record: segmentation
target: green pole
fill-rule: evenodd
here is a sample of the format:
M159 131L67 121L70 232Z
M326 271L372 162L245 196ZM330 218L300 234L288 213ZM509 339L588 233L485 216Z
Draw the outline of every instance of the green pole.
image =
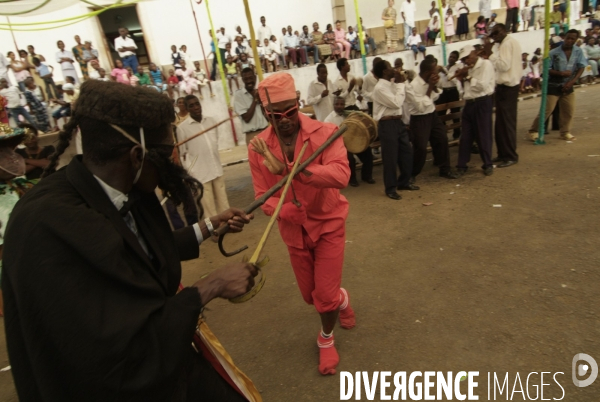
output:
M549 56L550 48L549 42L550 34L550 8L552 4L551 0L545 0L545 32L543 62L543 74L542 93L539 116L538 138L535 142L536 145L541 145L545 144L544 138L545 130L547 96L549 73L550 60Z
M358 33L361 52L362 61L363 67L363 74L367 74L368 70L367 69L366 54L363 37L363 32L362 24L360 20L360 17L358 4L358 0L354 0L356 18L357 18Z
M446 47L445 26L445 20L446 16L441 14L444 14L441 0L437 0L440 17L440 29L442 45L442 49L443 65L446 66L447 62L447 51Z

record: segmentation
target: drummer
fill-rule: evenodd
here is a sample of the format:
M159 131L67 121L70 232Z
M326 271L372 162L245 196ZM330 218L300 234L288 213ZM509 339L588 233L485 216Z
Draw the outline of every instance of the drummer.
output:
M355 154L363 164L361 171L361 175L362 181L372 184L376 181L372 178L373 164L373 155L369 146L366 150L360 153L354 154L348 151L347 154L351 173L349 185L355 187L359 186L359 185L356 175L356 165ZM349 113L345 109L345 100L342 96L337 96L334 101L334 110L325 118L324 122L334 124L339 127Z
M349 208L348 201L338 191L346 186L350 174L343 139L338 138L304 170L300 172L294 181L295 195L301 206L297 207L292 201L292 194L288 193L288 198L282 207L279 217L279 228L283 241L287 245L292 267L301 293L306 303L313 304L320 316L321 328L316 341L320 351L319 372L324 375L335 374L340 359L335 347L333 331L339 314L341 327L348 329L355 327L355 314L350 306L348 292L341 287L345 242L345 223ZM268 105L266 89L272 103L272 117L279 132L278 134L272 125L252 140L249 158L256 198L260 197L281 179L297 156L305 141L310 141L304 158L313 153L336 131L332 125L313 120L299 113L293 77L286 73L277 73L267 78L259 84L258 91L264 109ZM279 200L279 195L275 195L261 207L266 215L272 215Z

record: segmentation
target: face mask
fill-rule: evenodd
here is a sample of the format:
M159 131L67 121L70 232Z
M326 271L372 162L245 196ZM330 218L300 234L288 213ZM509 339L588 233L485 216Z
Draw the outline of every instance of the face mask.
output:
M119 132L132 142L141 146L142 148L142 163L139 170L137 172L133 182L134 186L137 183L141 175L145 158L147 151L145 147L145 138L144 131L142 127L140 127L140 141L138 141L124 130L116 125L110 124L111 127Z

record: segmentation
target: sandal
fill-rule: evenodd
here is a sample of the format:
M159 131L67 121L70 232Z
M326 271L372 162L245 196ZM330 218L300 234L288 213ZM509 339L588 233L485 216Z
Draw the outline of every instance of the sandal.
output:
M560 134L560 138L567 141L575 141L576 139L576 137L572 136L570 133Z

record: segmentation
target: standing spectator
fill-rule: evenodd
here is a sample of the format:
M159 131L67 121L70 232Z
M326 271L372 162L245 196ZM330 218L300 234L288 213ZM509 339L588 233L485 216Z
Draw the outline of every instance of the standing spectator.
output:
M456 34L454 23L453 12L451 8L447 8L446 12L445 13L445 19L444 24L446 40L448 43L452 43L453 36Z
M25 81L25 85L26 89L24 93L27 104L36 121L36 127L40 130L44 132L48 131L50 126L49 119L47 112L46 104L35 95L34 92L36 89L36 85L34 80L32 77L28 77ZM38 87L39 91L43 100L43 92Z
M261 25L258 27L257 32L257 38L260 44L264 43L265 38L270 40L270 39L272 35L272 32L270 27L266 26L266 20L264 16L261 16L260 19Z
M59 64L60 62L63 78L69 76L73 77L79 83L78 77L74 65L73 54L69 51L65 50L65 46L63 40L57 41L57 46L59 50L56 54L56 59Z
M439 166L439 176L454 180L458 177L451 169L446 127L435 111L435 102L440 96L437 87L439 80L437 61L433 58L426 58L420 65L420 72L406 89L406 98L410 120L413 148L413 167L412 174L414 178L420 174L425 164L427 155L427 142L431 143L433 158Z
M480 15L484 17L486 24L488 23L490 18L491 18L492 10L491 4L492 0L479 0L479 9Z
M130 82L127 70L124 66L122 61L120 60L116 60L115 62L115 66L111 72L111 76L112 80L121 83L126 84L130 84Z
M343 97L337 96L334 101L333 111L325 118L324 122L333 124L340 127L347 115L345 108L345 100ZM363 164L361 171L361 180L370 184L375 184L375 180L372 178L373 160L373 155L369 146L365 151L355 155L357 155ZM353 153L347 152L347 156L350 168L350 174L349 185L355 187L360 186L356 176L356 161Z
M241 70L241 78L245 88L238 89L235 94L234 103L234 110L236 114L240 116L242 130L245 134L246 145L249 146L252 139L261 132L266 129L269 124L263 113L260 104L260 100L256 86L257 80L256 73L250 68L245 68Z
M36 74L41 80L45 85L46 93L48 98L57 97L57 92L55 84L53 78L53 67L41 62L41 60L36 57L33 57L32 61L35 68Z
M190 67L193 62L192 61L191 53L190 55L187 51L187 47L186 45L182 45L181 47L180 45L179 51L183 60L185 60L187 65Z
M424 57L426 56L426 47L421 44L421 35L417 33L417 28L412 28L412 35L408 37L407 48L412 50L414 54L415 64L416 65L418 64L417 59L418 52L422 52Z
M134 41L129 35L128 29L124 27L120 27L118 30L120 36L114 39L114 46L118 53L125 67L131 67L134 73L137 73L138 61L136 54L137 46Z
M171 56L172 64L174 68L176 71L180 69L181 68L181 64L180 63L182 59L182 55L180 53L177 49L176 45L171 45Z
M532 7L532 24L535 30L539 28L543 29L545 20L545 12L544 14L545 6L545 0L533 0Z
M72 52L81 69L84 81L89 78L87 67L87 63L84 59L83 53L84 51L84 46L81 42L79 35L75 35L74 39L77 45L72 48Z
M38 58L40 62L46 62L46 58L42 55L36 54L35 49L32 45L27 45L27 50L28 54L27 59L28 64L33 67L30 70L30 74L34 79L37 86L41 88L46 87L45 83L41 76L36 73L36 68L32 58ZM53 95L46 93L48 98L52 97Z
M188 168L191 175L202 183L204 191L201 201L205 217L215 216L217 211L223 211L229 209L229 205L226 192L225 181L223 177L223 170L218 150L218 127L208 132L181 146L183 163ZM195 134L215 125L215 119L203 116L202 107L198 98L193 95L187 95L185 99L185 104L190 116L178 126L179 141L183 141Z
M363 33L365 34L365 38L363 39L372 51L372 55L376 55L377 53L377 46L373 37L372 37L366 33L368 28L363 24L363 21L361 16L360 19L360 23L362 26ZM354 27L354 30L358 33L359 33L359 29L358 24Z
M308 55L311 50L313 53L313 63L318 65L319 59L319 48L315 42L313 35L309 30L308 26L304 25L302 29L303 31L300 37L300 44L304 50L308 61Z
M383 165L383 177L386 196L394 200L400 200L401 196L397 193L397 189L410 191L419 190L419 187L411 183L413 164L413 153L408 133L402 119L402 112L406 94L405 75L398 70L392 68L388 61L379 61L374 65L373 74L379 79L372 93L373 105L373 117L378 123L378 131L380 140ZM397 176L397 168L400 168L400 177Z
M314 109L316 120L323 122L328 115L333 111L333 105L332 100L334 89L332 82L328 78L328 71L326 65L321 63L316 67L317 74L317 78L309 84L307 101L308 105L312 105Z
M217 32L218 48L221 56L221 60L223 65L223 68L225 68L226 59L226 55L227 45L228 44L231 46L232 41L231 36L225 33L225 28L221 27L219 32Z
M211 44L210 42L211 52L207 57L210 58L211 54L213 56L212 69L211 73L210 74L210 80L215 82L216 76L218 59L216 51L217 47L217 43L216 45L215 40L213 37L213 31L209 29L209 34L211 38Z
M11 51L6 54L10 60L10 68L13 72L16 80L21 91L24 92L25 88L24 81L26 78L31 76L29 72L29 66L26 60L26 51L24 59L17 59L14 52ZM24 51L20 49L19 56Z
M235 48L235 54L239 59L239 57L242 53L247 54L247 46L244 45L243 38L240 36L236 36L235 40L237 44Z
M521 10L521 20L523 24L523 29L524 31L528 31L530 24L532 9L529 5L529 0L525 0L525 5Z
M388 0L388 7L383 10L382 17L384 24L387 48L387 52L390 53L397 48L398 37L398 33L396 24L397 14L396 9L392 6L394 6L394 0ZM406 43L407 34L405 34L404 39L405 47ZM406 31L407 23L404 21L405 33Z
M440 79L442 91L441 95L435 102L436 105L445 104L459 101L461 97L460 94L462 86L459 80L455 77L458 70L462 69L463 65L459 61L459 51L454 51L450 53L448 60L448 64L446 68L442 68L440 72ZM460 136L460 128L455 128L453 134L453 138L457 140ZM456 113L460 112L460 107L450 109L450 113ZM441 116L445 115L449 111L441 111L437 114ZM453 122L458 123L461 119L454 119Z
M212 86L210 81L207 77L206 72L201 68L200 63L199 61L194 61L195 72L194 70L195 77L198 82L198 90L200 94L200 99L203 99L201 88L207 85L208 85L210 92L210 96L212 97L216 96L213 93Z
M468 15L470 11L469 9L463 0L458 0L455 4L455 9L458 16L456 34L458 37L458 41L463 40L463 36L464 34L464 39L468 39L469 29Z
M507 10L506 21L506 28L507 32L517 33L519 24L519 12L520 0L505 0Z
M341 57L341 52L337 45L336 40L336 35L332 28L332 24L327 24L326 28L326 32L324 34L323 39L326 44L330 45L332 51L331 56L332 60L337 60Z
M21 104L21 93L17 87L8 87L8 81L4 78L0 78L0 96L6 98L7 102L6 107L9 111L14 120L17 125L20 123L19 116L21 116L26 120L32 125L37 128L35 120L29 113Z
M573 44L579 39L579 31L575 30L569 30L562 45L550 51L550 76L548 84L548 95L545 116L546 121L558 104L560 109L559 123L560 127L560 138L564 140L572 141L576 138L570 133L572 120L575 108L575 97L573 87L582 74L587 64L582 50ZM536 141L538 137L539 115L534 121L529 131L530 140Z
M175 71L175 74L180 78L179 85L179 89L182 94L184 92L191 96L194 90L198 90L198 82L195 76L195 72L192 68L187 66L185 60L180 60L181 68Z
M8 81L8 76L9 62L2 52L1 54L0 52L0 79L4 79Z
M347 59L350 57L350 51L351 47L349 42L346 39L345 30L341 26L341 21L337 19L336 23L335 36L336 44L343 56Z
M461 49L459 56L466 66L456 72L456 77L462 84L464 88L464 99L466 103L462 115L462 127L457 168L457 173L461 175L467 172L467 164L470 160L473 141L477 144L480 156L483 163L482 168L485 176L493 175L492 152L492 130L493 96L495 84L495 75L494 68L491 62L482 58L472 45L468 45Z
M276 45L279 49L279 55L283 68L289 68L288 62L287 60L288 52L286 48L285 47L285 39L287 35L287 30L284 26L282 29L282 34L280 38L279 39L275 38L275 35L272 36L272 40Z
M494 65L496 72L496 84L495 105L496 109L495 136L498 157L493 161L501 163L497 167L508 167L518 162L516 129L517 125L517 107L520 83L523 69L522 64L522 50L518 40L508 34L506 26L502 24L497 24L490 33L489 37L484 40L484 51ZM499 44L496 50L492 55L492 48L494 44ZM492 45L491 39L495 42Z
M235 81L237 91L239 88L238 74L237 69L237 64L232 60L234 59L230 56L227 57L226 70L226 77L227 77L230 90L230 95L233 95L233 92L232 81ZM192 93L187 93L190 94Z
M403 19L404 29L404 42L405 48L408 48L408 39L410 35L414 28L416 28L415 22L416 7L416 3L411 0L405 0L401 7L401 15ZM394 0L388 0L388 9L393 8ZM389 45L388 47L388 53L389 51Z
M244 46L248 46L248 37L244 34L242 33L242 29L240 25L237 25L235 28L236 32L235 36L236 42L238 37L242 38L242 42L244 43Z
M23 142L25 148L19 149L18 147L15 151L25 159L26 176L28 180L40 179L44 170L50 163L50 156L55 153L55 147L51 145L40 147L38 141L38 133L36 129L27 127L26 133Z
M367 103L368 113L373 116L373 107L372 94L376 84L377 84L377 77L375 77L373 69L371 69L363 78L362 93ZM381 57L375 57L373 60L372 67L374 68L377 63L382 60Z
M91 65L89 64L93 61L98 61L99 54L97 49L92 48L92 43L89 39L84 42L84 47L82 56L83 60L86 64L86 70L87 78L89 78L89 72Z

